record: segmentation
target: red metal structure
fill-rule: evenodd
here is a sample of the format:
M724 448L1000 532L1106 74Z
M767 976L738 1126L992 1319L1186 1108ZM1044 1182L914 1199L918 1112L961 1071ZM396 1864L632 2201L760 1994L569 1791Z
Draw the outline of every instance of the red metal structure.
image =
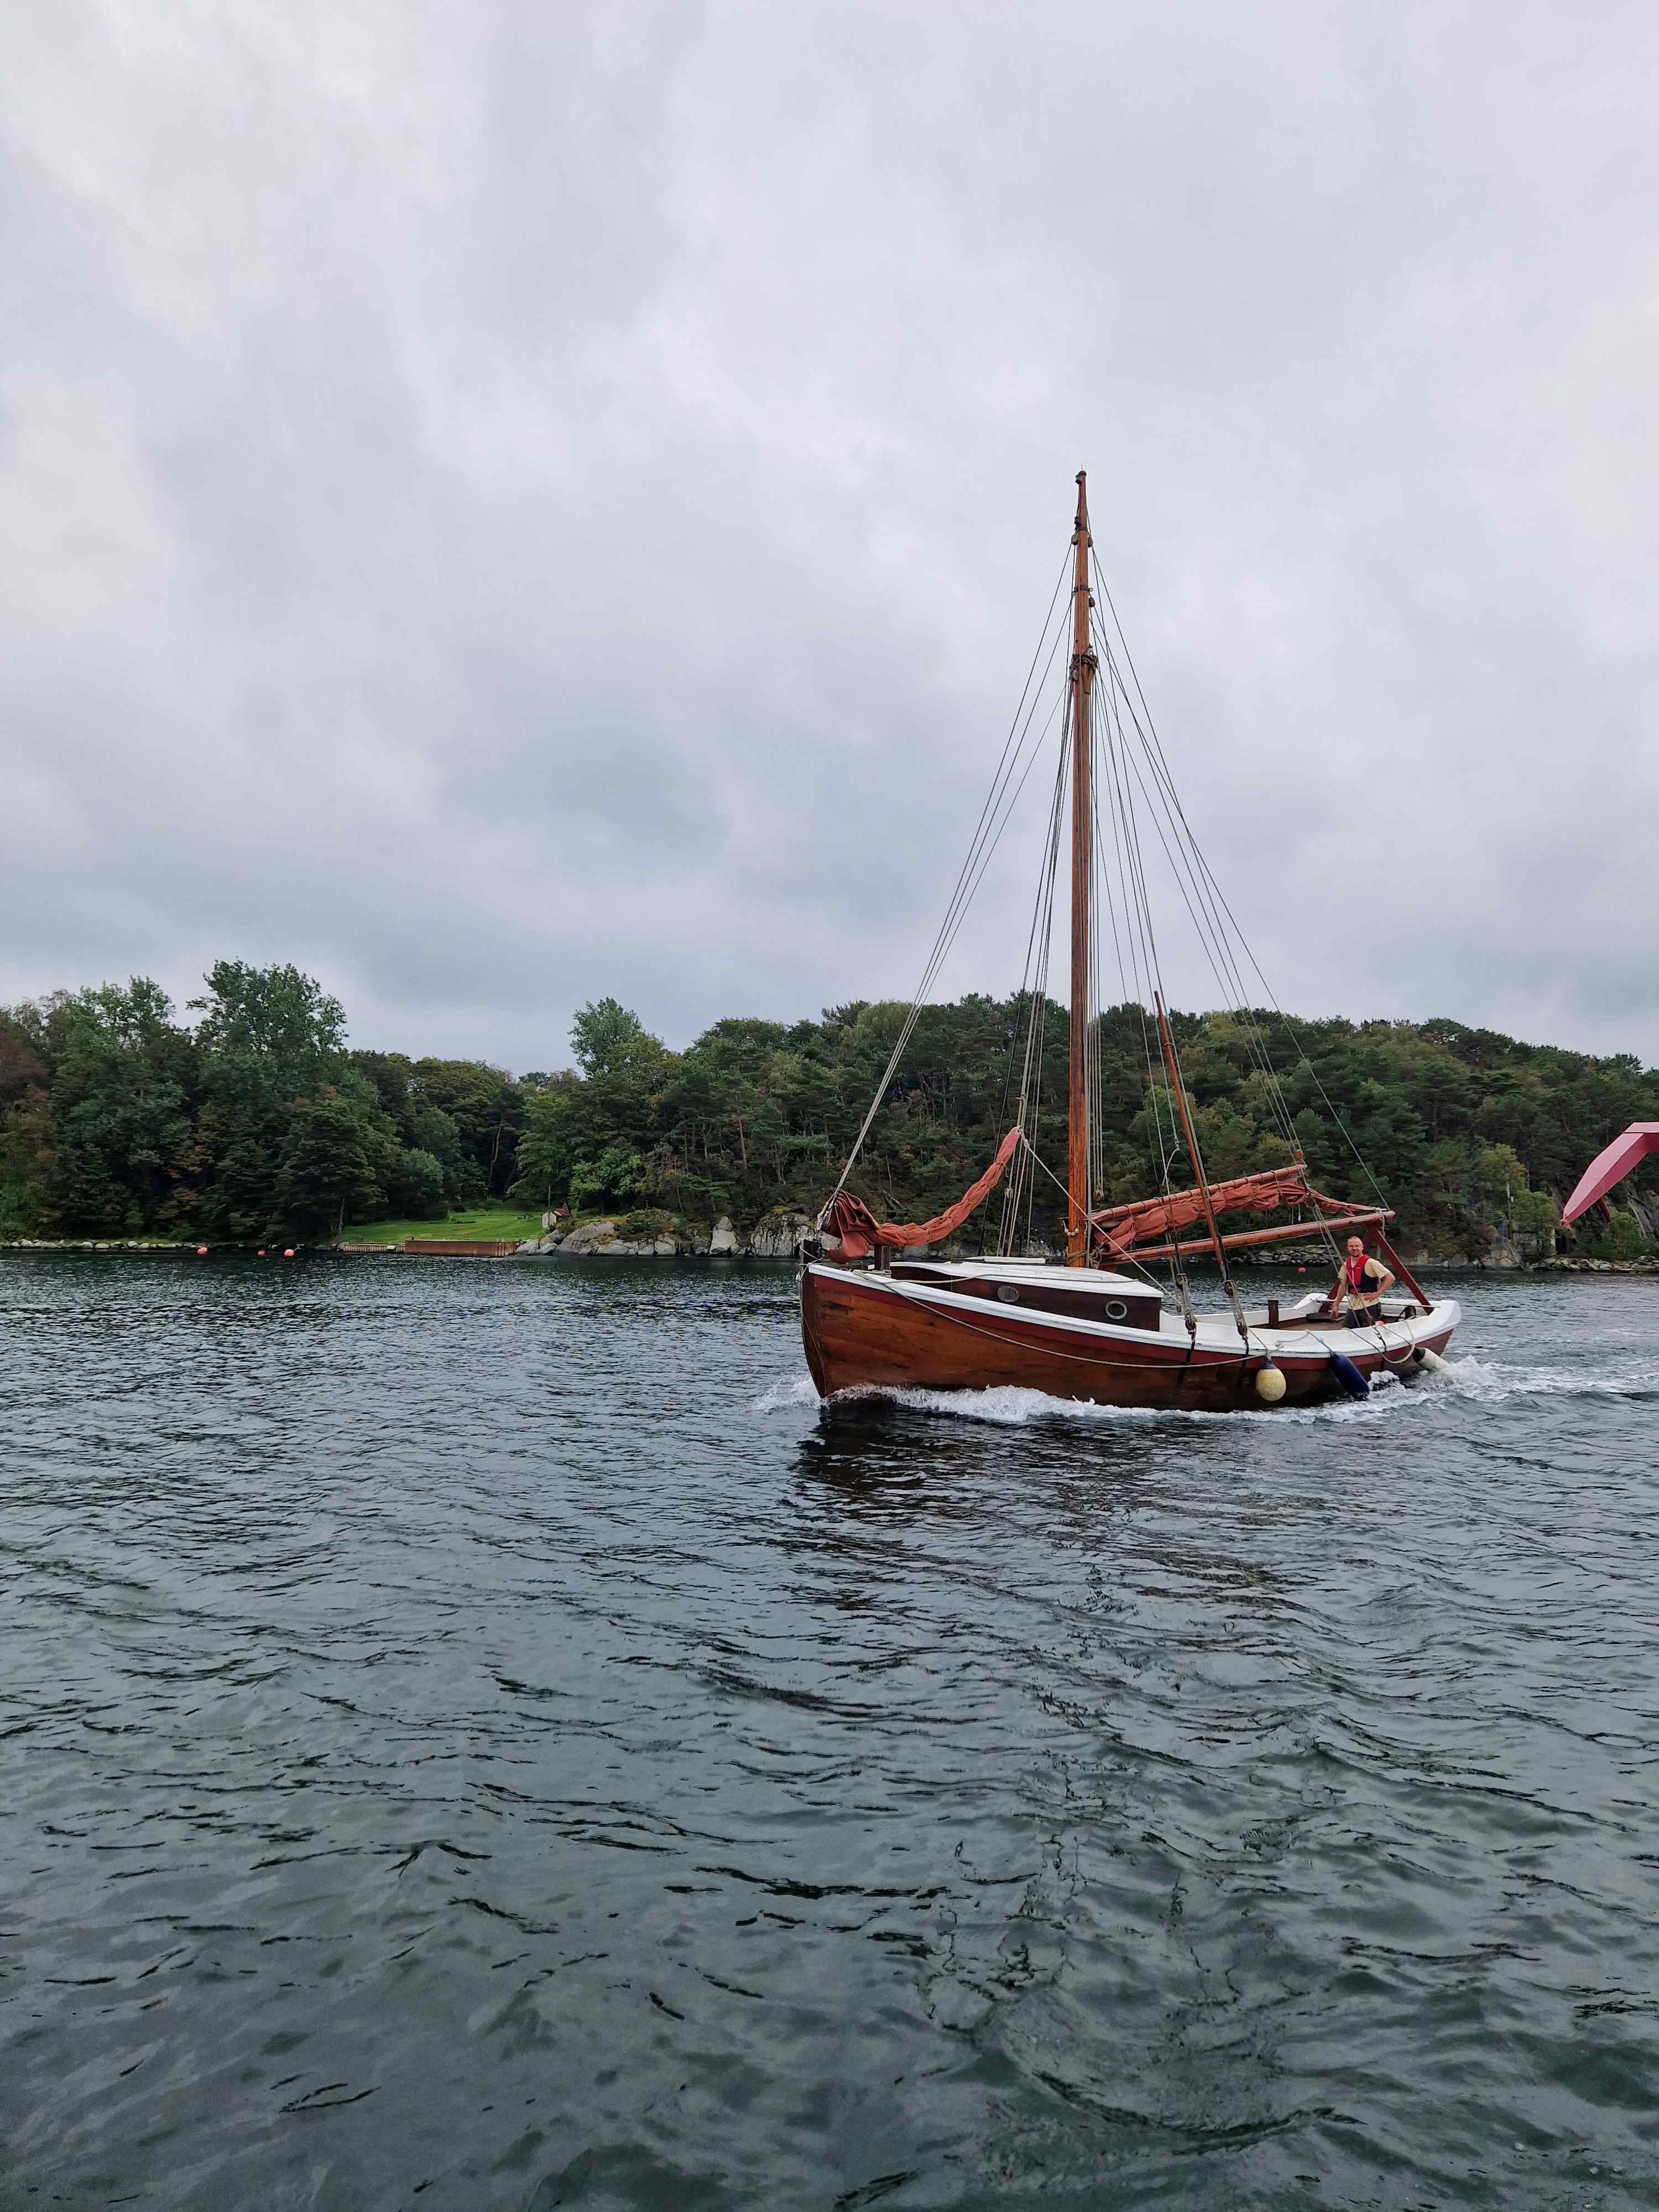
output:
M1563 1223L1571 1223L1601 1200L1647 1156L1659 1150L1659 1122L1639 1122L1632 1125L1599 1153L1585 1170L1562 1212Z

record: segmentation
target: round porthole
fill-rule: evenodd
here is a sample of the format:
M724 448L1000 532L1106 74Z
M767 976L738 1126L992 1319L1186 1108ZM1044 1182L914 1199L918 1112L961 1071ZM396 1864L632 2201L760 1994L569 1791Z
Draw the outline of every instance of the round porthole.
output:
M1105 1316L1108 1320L1115 1322L1122 1321L1127 1317L1128 1308L1123 1301L1117 1299L1106 1301L1103 1310Z
M1019 1292L1016 1286L1006 1285L998 1286L997 1296L1001 1302L1011 1304L1018 1303Z

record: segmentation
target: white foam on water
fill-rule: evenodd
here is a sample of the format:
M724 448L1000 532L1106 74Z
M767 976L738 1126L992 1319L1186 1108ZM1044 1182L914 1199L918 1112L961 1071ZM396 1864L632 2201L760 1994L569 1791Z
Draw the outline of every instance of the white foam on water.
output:
M874 1400L915 1411L997 1425L1022 1426L1035 1421L1057 1419L1092 1424L1146 1424L1173 1421L1298 1423L1312 1420L1374 1419L1411 1394L1378 1385L1370 1398L1288 1410L1249 1407L1222 1413L1175 1408L1125 1407L1053 1397L1034 1389L1000 1385L981 1390L942 1391L876 1385L838 1394L837 1404ZM751 1413L762 1416L817 1407L822 1402L809 1377L780 1378L750 1402Z
M1273 1425L1372 1419L1385 1417L1409 1395L1382 1389L1364 1400L1342 1400L1315 1407L1285 1409L1246 1407L1223 1412L1184 1408L1127 1407L1055 1398L1034 1390L1002 1386L979 1392L939 1392L909 1389L873 1392L913 1409L1003 1425L1023 1425L1040 1419L1111 1425L1152 1425L1172 1423L1233 1424L1241 1421Z
M996 1425L1021 1426L1041 1419L1112 1425L1169 1422L1286 1424L1347 1423L1392 1418L1413 1402L1422 1405L1458 1398L1495 1404L1519 1397L1565 1395L1629 1396L1659 1389L1659 1370L1649 1368L1599 1376L1548 1367L1518 1367L1469 1355L1446 1362L1444 1372L1413 1376L1409 1389L1392 1371L1378 1374L1366 1399L1337 1399L1316 1406L1279 1408L1246 1407L1219 1413L1183 1408L1125 1407L1053 1397L1033 1389L1001 1385L972 1392L877 1386L842 1394L842 1400L875 1399L925 1413ZM779 1377L750 1403L751 1413L762 1416L811 1409L822 1402L809 1376Z
M810 1376L802 1375L779 1378L751 1401L750 1411L759 1416L814 1407L820 1402L818 1393Z
M1571 1395L1622 1397L1644 1395L1659 1389L1659 1369L1650 1366L1600 1374L1548 1366L1515 1366L1469 1355L1446 1363L1448 1372L1429 1379L1427 1388L1437 1390L1453 1389L1474 1399L1498 1402L1517 1397Z

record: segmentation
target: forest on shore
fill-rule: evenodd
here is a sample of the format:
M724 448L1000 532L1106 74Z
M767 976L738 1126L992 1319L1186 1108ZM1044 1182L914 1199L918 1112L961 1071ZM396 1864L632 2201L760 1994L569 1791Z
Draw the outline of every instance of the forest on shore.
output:
M743 1231L777 1208L815 1212L833 1186L906 1014L902 1006L855 1001L792 1024L727 1018L677 1053L612 998L584 1006L570 1034L571 1066L516 1075L484 1062L350 1048L341 1004L295 968L217 962L181 1016L158 985L141 977L0 1009L0 1238L331 1239L380 1218L432 1220L487 1200L623 1212L631 1223L702 1230L725 1214ZM1562 1200L1592 1154L1633 1119L1659 1120L1659 1073L1627 1054L1599 1058L1452 1022L1302 1020L1257 1012L1315 1183L1336 1196L1368 1197L1361 1158L1400 1214L1397 1241L1449 1259L1484 1257L1498 1232L1534 1250L1547 1243ZM881 1215L922 1218L956 1198L986 1164L1012 1114L1025 1002L975 994L926 1009L852 1183ZM1207 1171L1217 1179L1283 1163L1290 1155L1239 1017L1215 1012L1172 1018ZM1107 1180L1115 1203L1159 1188L1154 1090L1139 1008L1120 1007L1100 1017ZM1057 1006L1046 1024L1042 1115L1030 1135L1056 1172L1063 1166L1067 1024ZM1580 1224L1577 1252L1625 1259L1650 1249L1647 1209Z

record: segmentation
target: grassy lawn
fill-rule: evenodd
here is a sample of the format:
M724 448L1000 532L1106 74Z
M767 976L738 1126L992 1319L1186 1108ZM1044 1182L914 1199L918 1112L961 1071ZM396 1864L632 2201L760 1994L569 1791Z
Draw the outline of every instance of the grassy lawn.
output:
M528 1211L494 1205L452 1213L441 1220L375 1222L348 1225L340 1240L343 1244L395 1245L410 1239L468 1241L522 1240L541 1237L541 1210Z

